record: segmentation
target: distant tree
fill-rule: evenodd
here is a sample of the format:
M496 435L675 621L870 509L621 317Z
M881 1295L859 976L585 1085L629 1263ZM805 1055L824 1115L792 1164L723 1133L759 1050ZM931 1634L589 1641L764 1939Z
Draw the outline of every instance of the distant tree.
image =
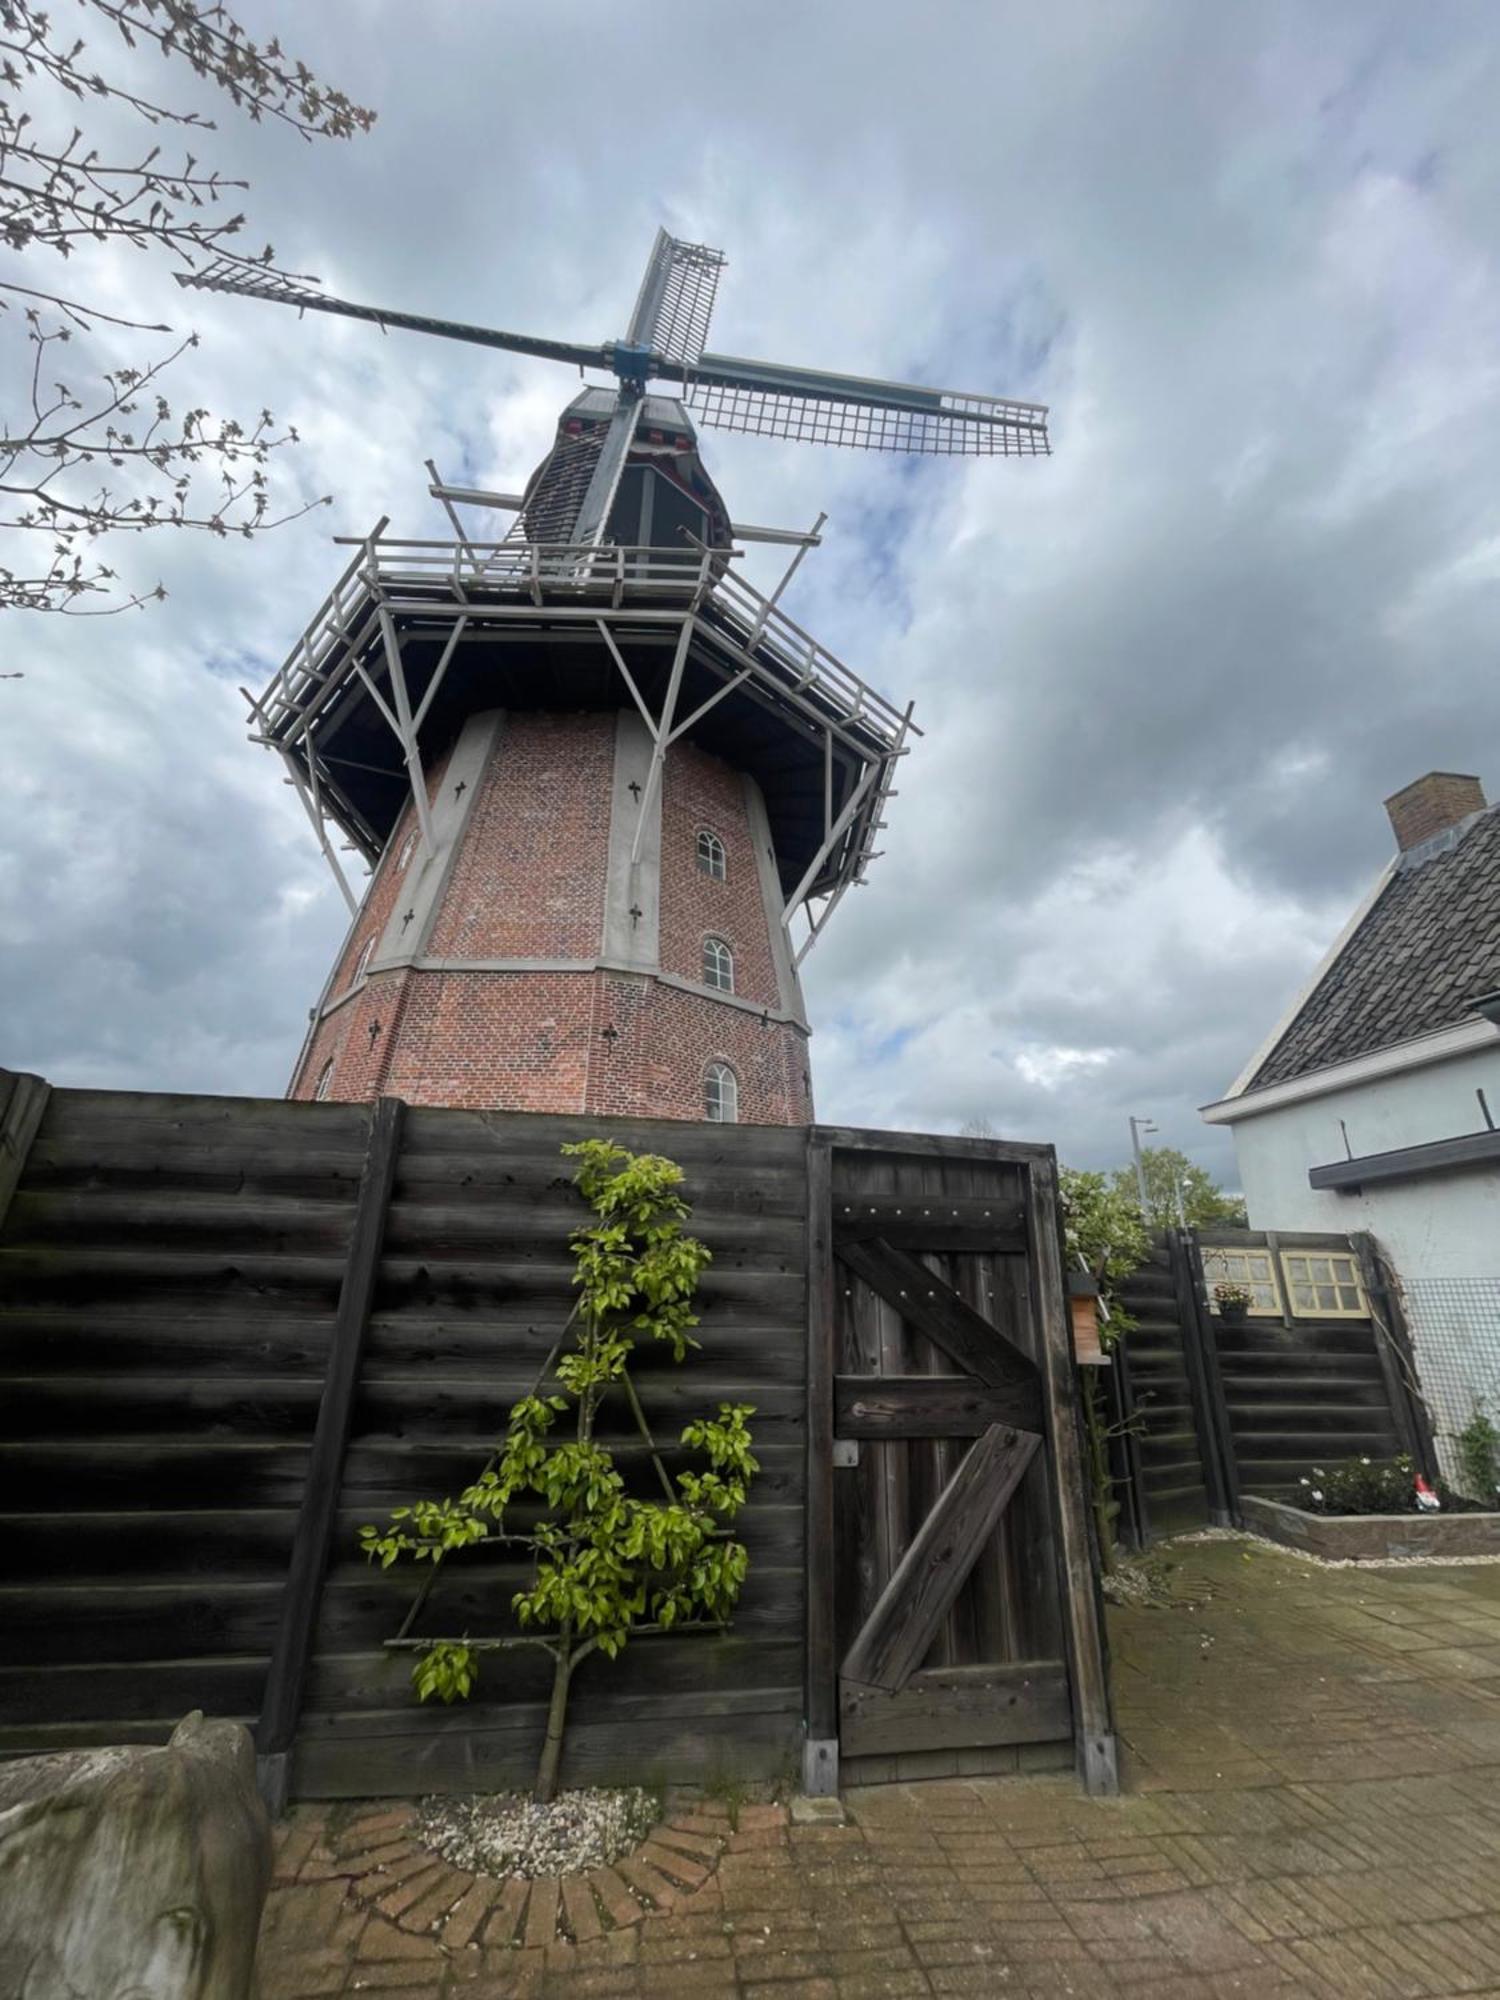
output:
M0 0L0 247L27 263L27 285L0 271L0 326L9 323L29 355L0 414L0 530L17 553L0 566L0 609L113 612L165 595L161 586L131 595L95 550L102 538L169 528L247 535L307 511L272 514L265 468L271 451L296 440L264 408L252 419L215 416L201 406L175 410L162 393L162 377L198 338L192 332L137 360L59 378L67 343L105 327L168 335L171 328L113 314L55 287L46 262L99 244L155 252L187 271L219 259L245 268L274 269L270 246L252 254L237 247L244 216L218 209L227 192L244 187L188 151L167 158L155 139L120 147L116 119L212 132L212 120L138 93L126 64L107 76L63 22L64 0L48 11L27 0ZM254 43L224 7L206 0L74 0L87 25L104 28L112 54L149 47L216 87L249 121L278 120L309 141L366 132L375 118L270 42Z
M960 1136L971 1138L993 1139L999 1136L997 1131L991 1120L983 1114L973 1114L960 1127Z
M1247 1217L1243 1198L1228 1195L1218 1187L1209 1174L1175 1147L1148 1147L1142 1150L1147 1192L1147 1223L1154 1229L1176 1226L1182 1213L1189 1227L1246 1226ZM1140 1207L1134 1164L1117 1169L1111 1178L1118 1195ZM1179 1212L1178 1189L1182 1198Z

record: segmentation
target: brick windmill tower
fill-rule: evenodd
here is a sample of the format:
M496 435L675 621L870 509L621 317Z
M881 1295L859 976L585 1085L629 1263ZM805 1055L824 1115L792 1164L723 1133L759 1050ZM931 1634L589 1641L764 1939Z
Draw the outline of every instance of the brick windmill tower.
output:
M798 966L849 886L863 880L911 721L781 612L781 592L817 535L735 524L699 457L696 423L766 436L912 453L1033 455L1048 451L1045 407L753 362L703 351L723 256L658 232L626 337L591 347L352 305L283 278L216 267L183 282L570 363L614 377L567 405L552 449L519 496L431 485L453 529L441 542L391 539L383 520L365 540L264 694L250 700L255 738L279 752L350 907L353 923L316 1009L289 1094L359 1100L390 1092L416 1104L803 1123L813 1110ZM770 596L753 589L734 567L740 541L787 543L791 567ZM457 510L477 506L515 514L503 540L475 539ZM348 886L332 834L353 845L373 870L362 902Z

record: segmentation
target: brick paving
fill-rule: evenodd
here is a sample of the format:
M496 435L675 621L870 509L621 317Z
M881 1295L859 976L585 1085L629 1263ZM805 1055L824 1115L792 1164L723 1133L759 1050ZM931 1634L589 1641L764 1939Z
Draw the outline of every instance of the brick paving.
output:
M1500 1566L1369 1572L1322 1570L1256 1543L1217 1541L1178 1546L1171 1607L1111 1611L1109 1622L1128 1794L1115 1801L1086 1801L1067 1777L948 1779L851 1793L846 1826L796 1824L783 1806L744 1807L736 1829L711 1801L673 1816L699 1845L659 1837L653 1856L602 1874L588 1897L574 1884L489 1885L449 1870L404 1873L399 1818L379 1826L381 1807L298 1808L281 1830L278 1874L262 1933L262 2000L369 1993L398 2000L670 2000L673 1995L759 2000L899 2000L908 1995L1088 1996L1139 1992L1144 2000L1419 1999L1500 1994ZM710 1871L695 1885L654 1865L691 1854Z

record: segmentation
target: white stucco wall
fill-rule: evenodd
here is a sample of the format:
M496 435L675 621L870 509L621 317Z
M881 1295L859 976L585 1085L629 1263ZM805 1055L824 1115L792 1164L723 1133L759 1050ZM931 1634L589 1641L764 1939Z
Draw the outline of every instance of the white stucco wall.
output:
M1500 1125L1500 1036L1493 1047L1237 1120L1231 1128L1251 1226L1258 1229L1372 1231L1405 1279L1491 1277L1500 1272L1500 1168L1467 1169L1380 1185L1352 1194L1310 1188L1308 1170L1346 1157L1341 1118L1347 1128L1350 1153L1357 1157L1479 1131L1485 1125L1475 1092L1483 1087L1495 1122Z

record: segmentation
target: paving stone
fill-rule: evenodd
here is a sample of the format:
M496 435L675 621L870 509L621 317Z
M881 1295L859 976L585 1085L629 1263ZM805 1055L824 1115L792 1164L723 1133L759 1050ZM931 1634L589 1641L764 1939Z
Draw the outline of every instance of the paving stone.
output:
M649 1863L627 1855L614 1864L615 1871L638 1895L647 1899L659 1909L674 1909L679 1901L679 1892L670 1881Z
M529 1948L544 1948L552 1943L557 1933L557 1923L560 1907L560 1884L557 1878L544 1877L533 1880L527 1902L524 1935L525 1945Z
M468 1889L451 1911L442 1925L442 1939L446 1949L455 1950L468 1946L476 1936L485 1918L505 1887L501 1879L479 1875L473 1879Z
M518 1935L530 1885L524 1879L511 1877L502 1884L500 1893L480 1927L479 1936L487 1955L498 1949L510 1947Z
M679 1803L631 1865L552 1887L551 1934L527 1948L510 1941L546 1930L526 1925L526 1884L465 1884L442 1930L444 1952L363 1903L409 1894L407 1921L447 1893L437 1858L413 1852L401 1828L377 1823L397 1807L298 1810L283 1832L262 1942L263 2000L312 2000L360 1991L432 1995L448 2000L649 2000L736 1994L745 2000L903 2000L904 1994L984 1993L1135 2000L1422 2000L1500 1992L1500 1651L1500 1571L1331 1573L1227 1542L1184 1547L1176 1582L1195 1609L1109 1612L1126 1765L1140 1788L1121 1801L1084 1801L1069 1776L954 1778L863 1789L849 1796L847 1827L795 1824L780 1806L745 1806L734 1831L722 1807ZM584 1939L578 1895L587 1892L602 1934ZM558 1902L578 1943L555 1939ZM630 1876L660 1907L647 1914L629 1886Z
M639 1924L643 1914L642 1906L625 1881L613 1868L604 1868L590 1872L588 1879L610 1922L619 1927Z
M561 1889L567 1926L576 1942L589 1943L600 1937L603 1929L597 1904L585 1878L577 1874L562 1878Z

